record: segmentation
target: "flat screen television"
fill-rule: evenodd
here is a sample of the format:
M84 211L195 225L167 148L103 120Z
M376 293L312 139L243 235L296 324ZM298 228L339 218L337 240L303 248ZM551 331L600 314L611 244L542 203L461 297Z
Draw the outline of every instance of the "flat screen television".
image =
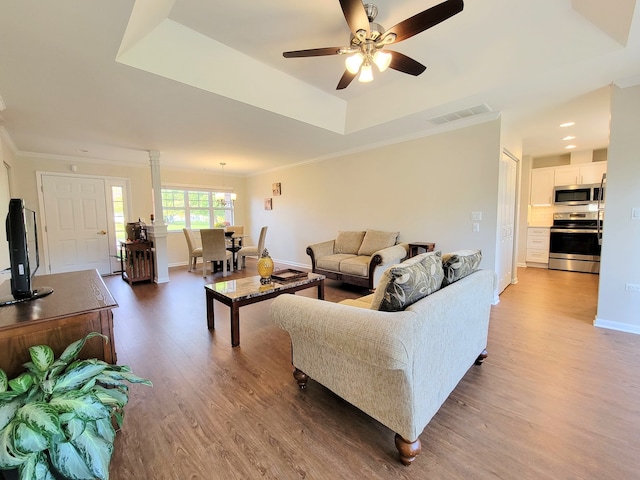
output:
M11 278L10 282L11 288L11 297L0 297L0 305L10 304L22 301L30 300L50 294L53 290L48 287L41 287L32 290L32 278L39 266L39 257L36 212L25 207L24 199L10 199L6 222L6 231L9 248Z

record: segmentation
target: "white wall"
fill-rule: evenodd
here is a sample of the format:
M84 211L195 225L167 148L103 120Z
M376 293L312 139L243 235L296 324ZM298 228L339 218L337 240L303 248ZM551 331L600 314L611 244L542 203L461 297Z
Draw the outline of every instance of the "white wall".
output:
M606 206L599 287L598 308L595 325L632 332L640 334L640 293L625 290L625 283L640 284L640 219L632 220L631 216L632 208L640 208L640 136L637 131L640 120L640 86L623 88L612 87L611 135L608 156Z
M8 206L11 195L9 179L7 167L11 168L14 161L13 154L8 145L7 141L3 139L3 135L0 134L0 221L3 225L8 211ZM0 227L4 233L0 234L0 273L10 266L9 249L6 240L6 233L4 227ZM4 276L0 276L0 282L4 280ZM7 278L10 278L10 274L7 272Z
M497 224L498 166L500 155L500 119L465 128L319 162L304 164L248 178L247 190L251 196L250 214L251 232L255 239L261 226L269 225L266 245L275 260L301 266L311 266L305 247L312 243L335 238L337 230L363 230L369 228L400 232L400 241L436 241L436 248L444 252L469 248L480 248L483 252L483 268L494 268ZM471 211L483 211L480 233L472 233ZM282 196L272 197L271 187L274 182L282 182ZM273 211L264 211L264 199L273 197Z

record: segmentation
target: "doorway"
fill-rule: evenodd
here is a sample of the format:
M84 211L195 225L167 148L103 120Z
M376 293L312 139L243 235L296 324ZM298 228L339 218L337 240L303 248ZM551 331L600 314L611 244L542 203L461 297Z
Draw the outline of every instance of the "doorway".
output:
M117 185L124 194L117 200L124 203L127 212L128 180L116 178L49 173L38 173L41 218L45 227L43 231L43 251L45 258L44 264L47 273L58 273L90 269L95 269L102 275L115 273L119 268L117 241L116 236L119 230L116 226L114 208L113 187Z
M516 211L517 187L517 173L518 159L505 150L501 156L499 170L498 215L497 249L496 262L496 270L498 278L498 295L516 278L513 272L514 254Z

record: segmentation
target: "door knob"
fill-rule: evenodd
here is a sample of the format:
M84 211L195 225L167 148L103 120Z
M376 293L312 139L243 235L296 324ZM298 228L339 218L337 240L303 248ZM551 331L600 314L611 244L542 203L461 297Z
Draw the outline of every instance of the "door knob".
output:
M105 235L108 233L104 230L102 230L96 233L99 235Z

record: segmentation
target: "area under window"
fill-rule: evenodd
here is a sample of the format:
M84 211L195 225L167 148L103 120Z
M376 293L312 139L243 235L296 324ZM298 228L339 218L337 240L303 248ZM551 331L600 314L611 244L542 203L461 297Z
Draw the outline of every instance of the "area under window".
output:
M168 231L180 231L184 228L198 229L207 228L220 228L233 224L234 208L230 192L220 192L198 189L170 188L162 188L162 202L164 218ZM223 193L224 200L216 200L216 193Z

